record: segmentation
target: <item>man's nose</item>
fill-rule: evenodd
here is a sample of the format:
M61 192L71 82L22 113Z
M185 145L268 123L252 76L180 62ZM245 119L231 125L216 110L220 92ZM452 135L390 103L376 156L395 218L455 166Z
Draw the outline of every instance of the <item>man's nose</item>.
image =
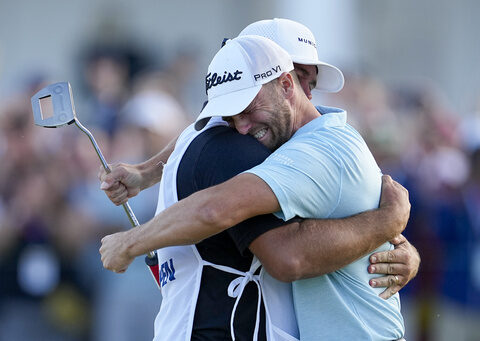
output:
M239 133L244 135L248 134L249 131L251 127L251 123L250 122L244 115L240 114L233 117L233 120L235 128Z
M305 92L306 95L309 100L312 100L312 97L311 90L308 88Z
M308 84L303 86L302 85L302 89L303 89L305 94L310 101L312 98L311 90L309 85Z

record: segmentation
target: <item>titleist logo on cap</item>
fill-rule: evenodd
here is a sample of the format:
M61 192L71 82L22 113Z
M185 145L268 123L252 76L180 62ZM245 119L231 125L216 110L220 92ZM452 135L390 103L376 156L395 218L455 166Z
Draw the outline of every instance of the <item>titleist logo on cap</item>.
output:
M217 73L208 73L206 77L206 91L208 92L209 89L216 86L226 82L230 82L236 80L240 80L241 78L242 71L236 70L233 74L226 71L224 73L223 77L218 75Z

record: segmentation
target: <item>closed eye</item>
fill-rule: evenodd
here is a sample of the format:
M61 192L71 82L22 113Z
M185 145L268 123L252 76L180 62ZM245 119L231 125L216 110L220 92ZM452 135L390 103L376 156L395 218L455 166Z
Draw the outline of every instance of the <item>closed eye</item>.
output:
M234 123L232 117L226 116L221 118L223 119L223 120L228 123L229 127L234 128Z

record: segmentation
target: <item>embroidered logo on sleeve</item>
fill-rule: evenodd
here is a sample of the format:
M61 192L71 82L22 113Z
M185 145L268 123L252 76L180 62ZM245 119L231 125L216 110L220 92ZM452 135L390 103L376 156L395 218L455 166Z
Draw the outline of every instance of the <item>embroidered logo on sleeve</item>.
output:
M290 166L294 164L294 161L288 157L282 154L278 153L275 153L271 155L272 160L274 160L283 165Z

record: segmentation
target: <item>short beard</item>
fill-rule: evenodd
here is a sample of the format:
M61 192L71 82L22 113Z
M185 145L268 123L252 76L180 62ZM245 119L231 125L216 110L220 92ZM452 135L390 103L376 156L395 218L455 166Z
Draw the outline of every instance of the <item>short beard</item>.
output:
M275 131L272 131L276 139L272 140L272 146L268 146L273 152L290 139L291 135L290 133L292 120L292 116L290 107L285 103L279 101L275 103L274 108L275 115L274 120L275 124L271 124L272 127L275 127Z

